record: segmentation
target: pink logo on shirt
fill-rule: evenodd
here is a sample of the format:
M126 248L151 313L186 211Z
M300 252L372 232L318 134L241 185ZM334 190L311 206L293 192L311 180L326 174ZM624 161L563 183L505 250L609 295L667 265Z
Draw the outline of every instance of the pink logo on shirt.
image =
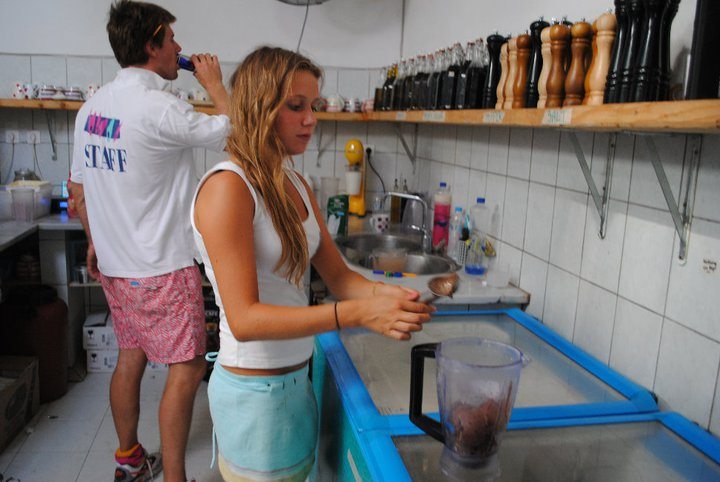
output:
M88 133L104 137L108 139L120 139L121 121L117 119L103 117L97 114L91 113L87 118L84 129Z

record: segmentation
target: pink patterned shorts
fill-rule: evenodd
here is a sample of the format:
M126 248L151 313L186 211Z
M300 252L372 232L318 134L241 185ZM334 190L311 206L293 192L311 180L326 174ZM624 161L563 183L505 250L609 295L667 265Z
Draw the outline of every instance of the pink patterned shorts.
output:
M206 350L206 338L204 308L200 273L196 265L159 276L140 278L118 278L102 276L100 280L112 315L114 329L119 347L123 349L142 349L150 361L169 364L183 362L205 354Z

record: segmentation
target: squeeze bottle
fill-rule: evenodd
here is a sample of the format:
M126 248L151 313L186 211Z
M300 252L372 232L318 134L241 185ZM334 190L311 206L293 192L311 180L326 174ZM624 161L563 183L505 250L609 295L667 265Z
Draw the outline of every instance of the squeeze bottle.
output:
M433 200L434 209L433 226L432 247L434 251L438 252L445 253L448 246L450 213L452 197L450 190L445 182L440 182L440 188L434 193Z

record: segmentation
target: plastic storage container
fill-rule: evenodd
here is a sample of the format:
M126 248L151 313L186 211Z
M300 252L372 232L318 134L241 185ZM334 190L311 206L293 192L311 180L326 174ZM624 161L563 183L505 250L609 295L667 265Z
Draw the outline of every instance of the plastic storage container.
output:
M50 212L52 193L52 185L46 181L34 181L23 180L19 181L15 181L7 186L7 190L9 190L13 196L13 206L15 206L15 191L22 190L32 190L34 195L31 208L28 194L19 194L18 206L22 214L21 219L15 213L15 208L13 211L13 216L16 220L20 220L31 222L38 218L48 215Z

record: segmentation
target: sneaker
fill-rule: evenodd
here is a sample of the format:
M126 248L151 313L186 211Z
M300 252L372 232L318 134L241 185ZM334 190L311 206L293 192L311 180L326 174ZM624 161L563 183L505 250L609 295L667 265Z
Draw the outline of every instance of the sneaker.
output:
M137 465L123 464L117 463L115 471L114 482L139 482L152 481L162 470L161 455L159 452L148 454L143 448L143 461Z

